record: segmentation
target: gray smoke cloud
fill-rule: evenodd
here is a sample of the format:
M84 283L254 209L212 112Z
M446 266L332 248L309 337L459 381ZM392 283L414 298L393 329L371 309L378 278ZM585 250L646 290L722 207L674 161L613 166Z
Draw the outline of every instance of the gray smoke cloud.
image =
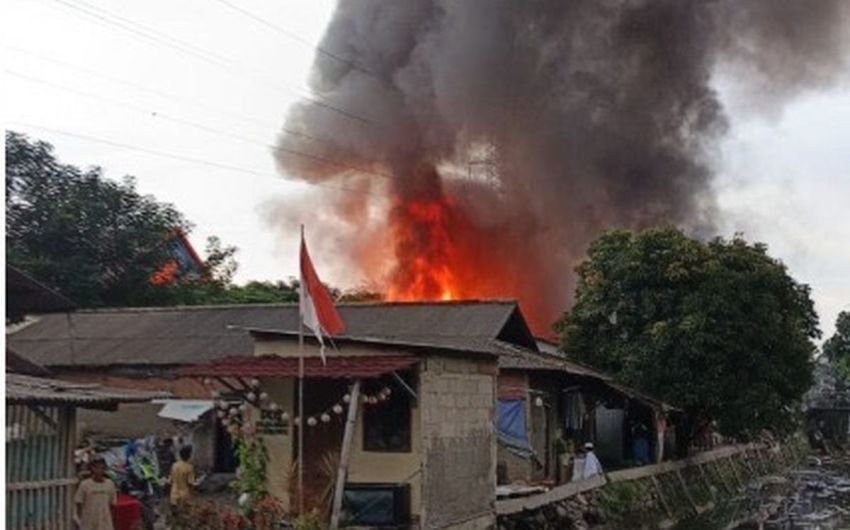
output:
M716 213L712 190L713 149L729 125L712 82L720 68L732 75L764 108L776 108L797 94L832 83L846 65L848 2L841 0L406 0L341 0L320 46L346 62L317 53L310 83L321 100L363 119L355 119L306 100L293 106L285 129L301 131L317 139L281 134L276 159L283 173L312 182L354 189L359 193L326 190L311 202L283 203L269 211L276 225L313 218L313 233L351 260L350 277L371 280L379 288L416 281L415 257L450 264L463 296L517 298L538 332L544 332L569 304L574 286L573 267L599 232L614 227L640 228L671 222L699 235L711 234ZM434 248L433 228L401 205L424 198L449 201L447 219L452 251ZM323 160L289 154L284 148L311 153ZM321 220L310 212L322 210Z

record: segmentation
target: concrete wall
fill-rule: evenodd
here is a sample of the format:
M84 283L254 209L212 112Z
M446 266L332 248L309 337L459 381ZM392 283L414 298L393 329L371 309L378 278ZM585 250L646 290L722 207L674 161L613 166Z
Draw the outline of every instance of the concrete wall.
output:
M409 483L411 490L411 513L416 516L420 514L421 498L421 478L418 472L421 464L421 431L420 408L414 400L411 412L411 450L407 452L384 452L366 451L363 447L363 405L358 411L354 434L348 479L348 483ZM265 444L269 454L269 474L268 479L270 492L282 501L287 508L293 500L289 498L290 472L293 464L297 430L292 429L285 435L264 436ZM292 417L297 415L295 408L296 380L291 378L262 379L262 388L269 393L271 399ZM341 440L333 440L333 444L338 451ZM312 471L308 466L305 470L305 476ZM396 387L395 392L404 392ZM311 410L308 403L305 411Z
M421 409L423 458L422 487L423 510L421 524L423 528L486 528L494 523L493 504L495 500L496 470L495 404L497 367L495 360L433 356L429 356L425 361L420 376L419 400Z

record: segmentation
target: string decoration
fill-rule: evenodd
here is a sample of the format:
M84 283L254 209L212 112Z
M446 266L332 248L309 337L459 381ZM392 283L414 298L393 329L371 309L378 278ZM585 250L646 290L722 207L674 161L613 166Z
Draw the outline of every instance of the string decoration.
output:
M241 381L243 388L237 388L227 385L236 395L224 400L220 391L211 388L210 394L213 398L217 417L225 428L232 434L255 434L256 426L250 423L248 417L249 405L259 410L261 418L273 418L280 421L283 426L300 426L302 422L298 416L291 416L289 412L281 410L281 406L272 400L268 392L261 389L261 382L257 379L252 379L246 383ZM350 390L329 407L306 416L304 423L310 428L325 424L330 424L334 417L341 418L351 401ZM360 403L365 406L373 406L389 400L392 394L392 389L386 386L373 394L361 394ZM201 382L208 387L212 387L215 383L212 379L206 378Z

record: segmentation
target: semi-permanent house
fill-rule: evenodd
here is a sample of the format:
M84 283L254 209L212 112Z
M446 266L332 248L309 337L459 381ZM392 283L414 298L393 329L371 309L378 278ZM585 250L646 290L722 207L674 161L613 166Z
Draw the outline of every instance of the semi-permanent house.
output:
M210 388L218 389L223 400L239 400L241 390L256 378L268 400L261 425L270 457L269 489L289 507L295 510L293 473L296 469L298 426L304 426L304 495L307 505L326 509L336 471L334 464L342 447L345 420L354 382L360 381L362 390L353 431L345 497L348 516L365 524L410 522L424 528L478 526L492 523L498 467L504 482L555 482L566 478L558 463L562 441L572 435L577 443L590 440L606 446L601 437L628 431L599 429L599 403L625 409L628 393L602 374L571 363L556 352L546 352L532 336L517 304L512 301L462 301L441 303L340 304L347 331L326 347L327 361L322 364L317 343L309 336L305 345L304 419L297 417L298 306L287 304L128 309L81 311L71 315L44 315L8 337L10 344L29 358L47 365L55 373L73 381L131 388L165 390L180 398L211 401ZM199 419L195 432L198 466L225 471L234 464L227 431L211 409ZM144 405L108 418L92 413L80 417L88 432L159 428L143 419L162 412L142 412L153 406ZM509 412L522 422L505 422ZM617 439L609 446L627 443Z
M655 463L663 458L671 429L666 429L681 412L677 408L616 382L608 375L569 360L550 343L538 340L538 351L503 343L498 346L505 351L499 358L499 373L497 389L497 422L499 441L498 468L500 484L556 484L570 481L572 477L570 457L587 442L593 443L595 452L607 469Z
M424 528L480 527L492 524L498 467L509 467L515 478L527 481L556 478L556 441L572 435L579 441L596 441L597 433L592 419L583 432L565 433L567 417L580 416L582 421L607 399L621 406L636 398L651 426L653 407L624 388L616 389L606 376L572 363L557 354L541 352L515 302L470 301L444 303L404 303L344 305L339 308L348 329L327 348L323 363L318 345L310 336L302 349L299 344L297 307L280 312L278 326L246 329L255 340L254 357L231 357L181 370L180 375L207 379L209 384L239 392L251 391L267 396L253 412L266 420L259 423L270 458L268 489L290 509L295 509L299 427L304 429L304 495L306 508L328 513L340 452L350 451L344 496L347 516L356 524L409 525ZM518 401L528 421L522 420L522 433L505 426L506 406ZM345 421L355 385L362 391L355 410L350 446L345 450ZM298 388L299 352L305 355L303 417L299 415ZM578 408L573 393L586 398L586 408ZM527 455L515 455L525 442Z
M347 516L357 523L388 525L411 524L424 528L484 528L494 523L496 445L494 408L499 351L496 346L504 341L533 346L534 342L515 302L461 302L441 303L343 305L339 308L347 328L345 335L334 339L335 346L326 348L326 359L323 364L316 341L308 340L304 348L305 360L304 418L298 417L297 386L299 348L297 307L282 313L277 327L249 329L255 341L255 356L230 358L180 371L197 377L214 378L228 387L257 378L278 416L290 419L278 429L263 436L269 455L269 490L291 509L296 509L293 473L298 453L297 428L304 428L304 506L326 512L337 469L335 463L342 448L346 411L355 394L350 390L357 382L361 390L351 442L345 498Z
M86 409L116 410L120 403L148 401L153 395L106 388L99 385L72 383L51 378L48 370L6 347L5 410L5 446L6 464L5 487L5 528L12 530L39 528L72 529L73 494L77 484L73 455L76 443L76 412ZM74 307L70 301L21 272L7 266L7 318L14 322L36 313L72 311Z

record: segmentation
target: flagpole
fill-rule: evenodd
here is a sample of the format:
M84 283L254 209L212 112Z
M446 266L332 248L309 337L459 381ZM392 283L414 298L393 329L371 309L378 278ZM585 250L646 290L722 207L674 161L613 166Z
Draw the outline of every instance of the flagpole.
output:
M299 303L299 344L298 351L299 361L298 384L298 416L299 420L298 429L298 464L297 468L298 474L298 510L299 516L303 516L304 512L304 495L303 488L304 466L304 438L303 434L306 421L304 417L304 330L302 308L304 287L303 280L303 273L300 277L299 290L300 288ZM301 245L304 245L304 225L301 223ZM299 260L301 254L299 248ZM299 272L302 267L299 264Z

